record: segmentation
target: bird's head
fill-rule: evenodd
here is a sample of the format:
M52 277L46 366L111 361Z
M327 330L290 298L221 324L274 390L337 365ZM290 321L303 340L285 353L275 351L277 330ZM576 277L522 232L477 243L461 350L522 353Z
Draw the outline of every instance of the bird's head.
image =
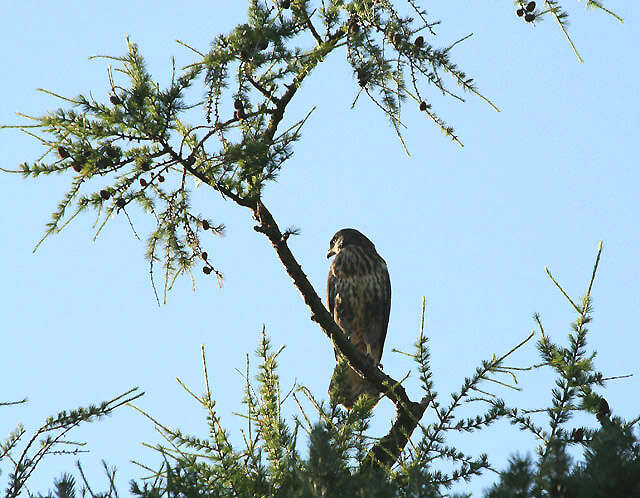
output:
M336 255L344 248L350 246L359 246L361 247L375 250L374 244L364 235L356 229L346 228L338 231L332 238L329 245L329 249L327 254L327 258Z

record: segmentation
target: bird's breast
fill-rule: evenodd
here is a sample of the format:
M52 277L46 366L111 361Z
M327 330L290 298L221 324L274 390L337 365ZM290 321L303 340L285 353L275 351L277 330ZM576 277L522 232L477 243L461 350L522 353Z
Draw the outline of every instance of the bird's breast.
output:
M349 301L354 308L359 308L379 299L381 291L385 288L384 284L388 276L386 264L383 259L375 253L371 253L360 248L348 248L340 251L332 263L330 271L335 279L336 289L341 301Z

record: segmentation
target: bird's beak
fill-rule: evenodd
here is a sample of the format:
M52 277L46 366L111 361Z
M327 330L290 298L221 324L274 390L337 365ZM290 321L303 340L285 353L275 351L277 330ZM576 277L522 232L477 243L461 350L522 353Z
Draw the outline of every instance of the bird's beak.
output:
M327 253L327 259L330 258L330 257L335 255L335 251L333 249L329 249L329 251Z

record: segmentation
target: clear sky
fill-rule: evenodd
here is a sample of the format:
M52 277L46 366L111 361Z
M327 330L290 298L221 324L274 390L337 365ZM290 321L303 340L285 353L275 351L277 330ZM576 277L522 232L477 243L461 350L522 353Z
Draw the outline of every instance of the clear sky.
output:
M289 110L289 120L302 118L313 104L317 107L278 182L265 188L265 201L282 227L299 226L302 234L289 244L320 295L325 294L328 241L337 229L354 226L369 236L389 265L393 291L391 316L383 363L392 377L401 378L413 365L391 349L410 350L418 332L421 295L427 298L426 332L430 338L435 385L444 402L482 360L509 350L534 328L532 313L539 312L550 337L565 342L574 313L544 273L547 264L572 297L584 294L600 239L605 243L594 294L594 317L588 343L598 351L597 366L607 375L636 374L632 378L612 383L605 393L614 414L633 419L639 412L638 332L634 317L640 306L640 266L638 142L640 109L637 45L640 8L636 2L610 1L606 4L625 18L625 25L578 2L565 2L571 15L570 32L586 63L579 64L557 25L548 19L533 28L516 19L510 2L487 2L481 7L465 2L438 2L430 13L442 21L436 46L444 46L472 32L474 36L454 49L453 59L503 111L499 113L471 94L464 104L429 93L441 116L454 125L466 147L455 146L411 105L405 111L408 158L382 114L364 98L350 110L358 85L338 52L307 80ZM205 343L217 409L235 442L239 442L242 378L234 369L244 369L245 353L255 349L263 323L275 346L287 345L279 360L283 389L298 380L323 400L335 360L329 342L314 323L265 237L253 231L250 213L202 187L194 200L198 210L228 227L225 239L206 238L204 244L226 276L223 288L197 272L197 293L186 278L176 285L165 307L156 306L142 243L134 238L125 217L117 217L93 243L91 214L83 216L31 254L70 179L69 174L33 180L0 173L0 313L0 401L30 398L27 405L0 409L0 436L4 438L20 421L32 431L57 411L98 402L138 385L147 393L137 404L165 424L206 436L205 415L175 381L176 376L201 393L200 345ZM245 19L245 2L112 2L101 4L81 2L5 2L0 26L3 66L0 124L20 122L15 112L37 115L60 106L58 101L34 90L40 86L70 97L80 92L103 96L106 89L105 61L87 61L94 54L123 55L126 33L138 43L152 73L163 83L168 79L172 54L180 67L194 61L191 53L174 43L179 38L204 51L213 37ZM125 406L108 419L76 431L74 438L88 441L91 452L81 457L95 488L104 484L100 459L118 467L121 492L127 491L129 479L146 475L129 461L158 462L157 455L140 444L160 441L149 421ZM469 454L487 453L499 469L513 451L534 452L535 440L502 422L489 431L452 441ZM546 372L523 375L519 394L490 387L519 407L548 406L553 378ZM9 168L40 156L39 144L13 130L0 130L0 167ZM73 469L74 457L52 457L31 482L31 491L44 491L62 471ZM394 411L386 400L378 406L371 434L384 435ZM509 362L522 367L538 361L533 341ZM489 474L468 487L476 493L496 478ZM407 383L411 397L421 396L415 374ZM134 211L140 233L151 224ZM595 417L583 417L575 423L596 427ZM5 487L8 467L3 464L0 486Z

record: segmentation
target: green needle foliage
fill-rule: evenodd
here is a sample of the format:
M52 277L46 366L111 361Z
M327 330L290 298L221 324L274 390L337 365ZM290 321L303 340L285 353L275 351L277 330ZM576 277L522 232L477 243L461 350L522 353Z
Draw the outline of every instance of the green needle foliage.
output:
M491 468L485 455L471 456L445 444L445 437L451 432L480 430L498 419L501 414L495 407L475 419L455 419L455 413L461 399L468 397L467 392L488 378L487 368L481 368L473 378L465 380L461 393L453 393L454 406L449 406L437 423L424 426L422 436L403 453L396 465L382 469L369 464L370 450L376 440L366 435L373 409L379 400L363 395L349 412L334 404L327 405L318 402L307 388L296 384L287 392L282 391L277 370L277 359L284 347L274 352L264 331L257 352L260 363L255 381L251 381L249 360L246 365L245 412L241 415L248 422L242 433L243 446L239 448L232 444L219 416L209 386L206 361L203 348L204 394L199 396L179 381L182 386L203 408L207 415L209 434L207 438L191 436L159 422L148 415L168 443L152 446L164 456L164 465L148 477L157 480L156 486L132 484L132 493L146 497L161 495L192 496L205 491L210 496L278 496L295 497L336 496L373 497L410 496L434 497L441 496L442 490ZM283 415L287 400L297 406L297 413L287 421ZM444 460L458 465L450 473L435 469ZM307 452L302 450L297 438L300 433L306 433L308 440ZM430 370L423 357L416 356L420 369ZM425 342L423 338L417 345L424 351ZM491 365L499 364L503 360L492 360ZM434 404L434 413L440 413Z
M549 453L553 456L544 462L539 459L534 463L529 457L513 456L508 467L502 474L499 482L485 493L485 498L523 498L548 496L586 498L629 497L640 496L640 443L631 426L616 417L593 434L591 440L582 443L585 448L583 461L575 462L568 454L569 443L558 439Z
M551 391L551 406L545 409L507 410L505 415L520 429L531 433L538 441L536 464L527 457L513 456L506 472L502 474L500 480L485 496L492 498L541 496L574 497L637 496L640 491L640 446L632 431L640 418L627 422L612 416L609 404L595 389L604 387L607 380L611 380L595 369L594 360L597 353L587 351L587 325L591 320L591 293L602 249L601 243L585 296L577 302L572 299L547 269L547 274L566 299L578 316L571 329L566 347L553 342L545 332L539 316L534 315L542 337L538 344L538 350L543 361L540 366L551 367L556 374L555 386ZM568 427L574 414L584 412L594 414L601 428ZM568 445L581 444L585 449L583 462L574 463L567 451ZM534 420L533 415L547 415L548 430Z
M83 423L92 422L112 413L116 409L141 397L145 393L138 393L138 388L134 388L112 399L99 404L58 413L55 417L48 417L42 426L29 435L24 427L20 424L0 445L0 464L9 465L11 469L8 480L8 486L5 494L6 498L15 498L25 490L27 482L43 459L51 455L76 455L87 450L82 449L85 443L69 440L68 436L71 431ZM55 483L57 496L72 496L68 494L73 488L73 479L65 475L60 481ZM0 407L10 405L26 403L26 399L16 403L0 403Z
M542 337L537 346L543 362L527 369L504 366L504 361L530 339L531 335L502 357L484 361L445 404L435 390L429 360L428 340L422 330L412 356L430 407L418 434L410 435L410 441L393 466L371 466L371 450L378 440L367 435L370 420L378 399L364 394L349 412L336 405L317 401L306 387L296 384L286 391L281 388L277 362L284 348L274 351L264 330L256 352L259 362L254 378L248 356L245 368L244 412L238 415L247 420L239 446L225 429L209 385L207 364L203 346L204 393L199 395L177 380L205 411L208 428L206 436L195 436L167 426L142 411L155 425L167 444L148 445L163 455L163 464L156 470L139 463L150 474L141 482L131 481L131 494L145 498L206 496L323 497L439 497L447 494L453 485L468 481L486 470L494 470L486 454L472 455L447 442L454 435L482 430L503 417L530 434L538 444L536 462L529 457L514 456L496 484L484 494L488 497L581 497L636 496L640 488L640 444L632 429L640 418L627 422L612 416L608 403L594 391L609 380L594 369L594 353L587 353L587 327L590 316L590 296L600 256L600 248L586 294L578 306L549 272L549 276L578 315L566 348L553 342L536 315ZM496 373L516 378L516 374L548 367L557 375L549 407L524 410L508 407L503 400L480 386L488 381L509 386L497 380ZM574 413L594 413L600 428L568 427ZM73 496L73 477L65 474L48 496ZM462 402L488 406L472 418L457 415ZM105 466L110 490L99 496L114 496L114 471ZM568 453L569 445L584 449L583 459L575 460ZM537 417L547 418L547 429ZM84 489L91 489L83 475ZM305 442L300 441L300 434L306 434ZM288 407L295 404L294 414Z
M130 216L135 205L157 224L146 240L151 279L159 273L164 281L162 301L178 276L191 273L194 266L201 265L204 273L222 279L222 273L215 265L215 258L201 247L203 230L222 235L225 225L191 210L191 182L203 183L243 206L252 207L260 199L264 186L275 179L292 153L308 116L295 118L285 129L281 128L287 106L307 76L334 52L346 56L356 80L354 105L362 93L379 107L402 140L402 108L409 101L415 111L422 112L447 136L462 145L453 127L445 123L430 103L433 92L464 101L455 89L480 97L497 110L496 106L480 94L472 78L452 61L452 49L464 39L442 42L438 39L437 22L414 0L408 0L409 16L402 13L401 3L388 0L248 1L247 22L215 38L207 52L179 42L192 51L196 59L178 71L173 62L171 83L163 89L149 73L137 46L127 39L127 51L122 57L96 57L110 62L104 100L84 94L69 98L44 90L67 106L39 117L24 116L32 123L2 128L17 128L37 139L45 149L37 160L23 163L17 172L32 178L55 173L70 174L69 189L47 223L43 239L62 230L75 217L89 208L98 212L95 223L96 237L113 216ZM564 29L566 13L557 2L546 1L546 10L532 10L536 17L553 14ZM588 2L589 6L604 9L598 2Z
M43 155L34 162L21 164L21 172L28 177L68 171L73 175L71 186L46 226L45 237L58 232L77 215L90 207L97 211L96 236L111 217L123 213L136 204L155 218L157 227L147 239L152 279L155 262L163 261L164 298L176 277L190 271L196 261L204 263L205 273L222 277L210 258L204 258L200 244L201 230L211 228L214 233L222 233L224 226L191 211L188 177L204 183L244 206L256 203L265 184L276 179L286 160L290 158L308 115L283 130L279 130L286 106L306 77L331 53L342 48L357 77L360 89L383 110L400 136L402 103L410 98L424 106L424 111L450 137L459 142L453 130L423 101L424 83L457 98L439 75L446 72L463 90L478 94L472 80L449 59L453 45L440 50L425 42L418 48L410 39L425 29L436 35L424 11L412 5L420 21L401 16L390 2L359 1L346 3L334 0L314 9L310 2L297 0L287 8L281 3L249 1L248 22L215 39L208 53L192 49L197 59L178 73L174 66L170 85L163 89L153 80L136 45L127 39L127 53L121 57L102 57L110 62L106 101L84 95L68 98L47 92L71 106L40 117L27 117L36 123L17 127L38 139L46 147ZM186 122L187 117L199 120L195 125ZM314 23L321 23L323 35L316 28Z

